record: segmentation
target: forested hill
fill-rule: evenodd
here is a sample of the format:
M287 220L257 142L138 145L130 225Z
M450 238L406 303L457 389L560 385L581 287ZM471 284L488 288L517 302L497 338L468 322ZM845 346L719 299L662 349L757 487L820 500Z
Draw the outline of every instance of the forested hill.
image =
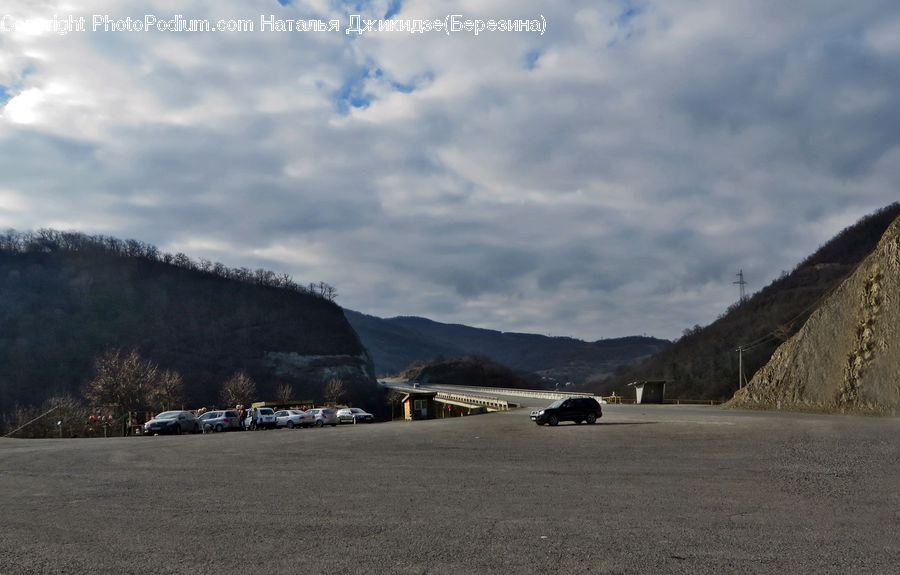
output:
M551 337L535 334L503 332L455 324L446 324L419 317L397 317L385 319L345 310L349 320L374 358L376 369L380 375L399 373L414 363L431 360L441 356L445 358L457 358L468 355L482 355L517 371L537 374L558 382L572 381L579 383L593 377L601 377L656 353L670 345L670 341L647 337L635 336L589 342L566 337Z
M629 370L594 387L596 392L607 393L614 390L626 394L628 382L647 379L665 379L671 381L666 394L686 398L729 399L739 389L737 348L743 348L742 361L747 382L768 362L776 348L800 329L809 317L841 282L852 274L857 267L875 248L889 226L900 214L900 203L894 203L864 218L841 232L798 265L791 273L782 276L743 302L733 305L718 320L706 327L690 330L670 347Z
M334 289L324 283L302 286L266 270L231 269L203 260L196 263L183 254L169 255L138 241L43 230L34 234L9 232L0 237L0 414L18 405L36 405L53 395L76 394L92 376L94 360L109 349L137 349L143 358L182 375L187 407L217 404L223 383L238 371L244 371L256 382L259 399L274 399L277 386L291 385L295 398L322 401L324 384L331 378L343 379L350 401L365 402L373 398L377 388L369 356L337 304L332 301Z

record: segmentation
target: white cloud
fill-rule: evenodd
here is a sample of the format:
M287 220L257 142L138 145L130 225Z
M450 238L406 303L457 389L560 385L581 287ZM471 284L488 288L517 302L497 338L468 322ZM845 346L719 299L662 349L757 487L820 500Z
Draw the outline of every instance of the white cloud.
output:
M342 305L377 315L413 314L493 328L595 338L644 333L675 338L686 327L711 321L737 296L733 275L742 267L753 290L762 287L857 217L895 200L900 174L894 164L900 131L894 33L900 10L890 2L717 2L538 2L532 1L402 2L397 18L544 18L547 33L440 34L262 33L258 17L341 19L344 28L351 13L379 19L389 7L387 0L358 7L352 3L255 1L251 2L126 2L111 8L105 3L12 2L9 12L33 18L58 14L173 17L253 20L258 30L244 33L74 32L65 36L0 33L0 82L9 98L0 111L0 226L29 229L52 226L131 237L226 264L291 273L299 282L324 280L337 286Z

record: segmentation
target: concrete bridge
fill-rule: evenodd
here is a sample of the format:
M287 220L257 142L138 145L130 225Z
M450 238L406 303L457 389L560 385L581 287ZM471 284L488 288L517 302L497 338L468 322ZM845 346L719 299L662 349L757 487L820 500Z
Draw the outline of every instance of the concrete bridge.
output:
M394 380L380 380L379 385L403 394L403 405L415 401L433 401L436 405L433 413L443 413L445 406L454 406L465 415L496 411L503 411L522 405L522 399L536 399L541 403L567 397L591 395L583 392L563 392L547 390L538 390L451 385L447 384L420 384ZM415 410L429 408L424 403L418 403L420 407L406 406L407 419L416 419ZM428 415L424 417L432 417L435 415Z

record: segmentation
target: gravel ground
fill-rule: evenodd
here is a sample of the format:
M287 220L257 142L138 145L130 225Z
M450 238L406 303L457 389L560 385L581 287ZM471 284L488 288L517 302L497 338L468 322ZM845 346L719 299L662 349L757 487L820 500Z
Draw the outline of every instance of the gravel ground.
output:
M459 419L189 436L64 440L0 440L0 573L11 575L30 573L403 573L839 573L896 574L900 560L900 419L727 410L711 407L610 405L598 425L534 426L526 409Z

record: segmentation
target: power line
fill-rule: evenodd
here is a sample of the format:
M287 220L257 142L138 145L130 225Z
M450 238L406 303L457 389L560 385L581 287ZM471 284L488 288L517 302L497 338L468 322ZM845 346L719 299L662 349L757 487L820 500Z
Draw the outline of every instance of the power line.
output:
M825 292L814 301L805 307L783 325L791 326L804 315L820 307L826 298L834 291L830 290ZM741 350L746 351L755 347L772 339L780 338L776 329L749 343L740 345L735 351Z
M31 420L12 431L3 436L4 438L10 436L33 423L49 414L54 411L61 407L57 405L35 418Z
M748 384L747 380L743 372L743 366L742 355L744 351L748 351L756 347L773 339L780 339L776 329L747 344L739 345L734 351L739 352L739 389ZM834 290L826 290L814 301L800 311L784 325L791 326L804 315L821 306L824 301ZM741 279L734 284L738 284L743 281L742 270L737 276ZM743 293L743 285L741 285L741 290Z

